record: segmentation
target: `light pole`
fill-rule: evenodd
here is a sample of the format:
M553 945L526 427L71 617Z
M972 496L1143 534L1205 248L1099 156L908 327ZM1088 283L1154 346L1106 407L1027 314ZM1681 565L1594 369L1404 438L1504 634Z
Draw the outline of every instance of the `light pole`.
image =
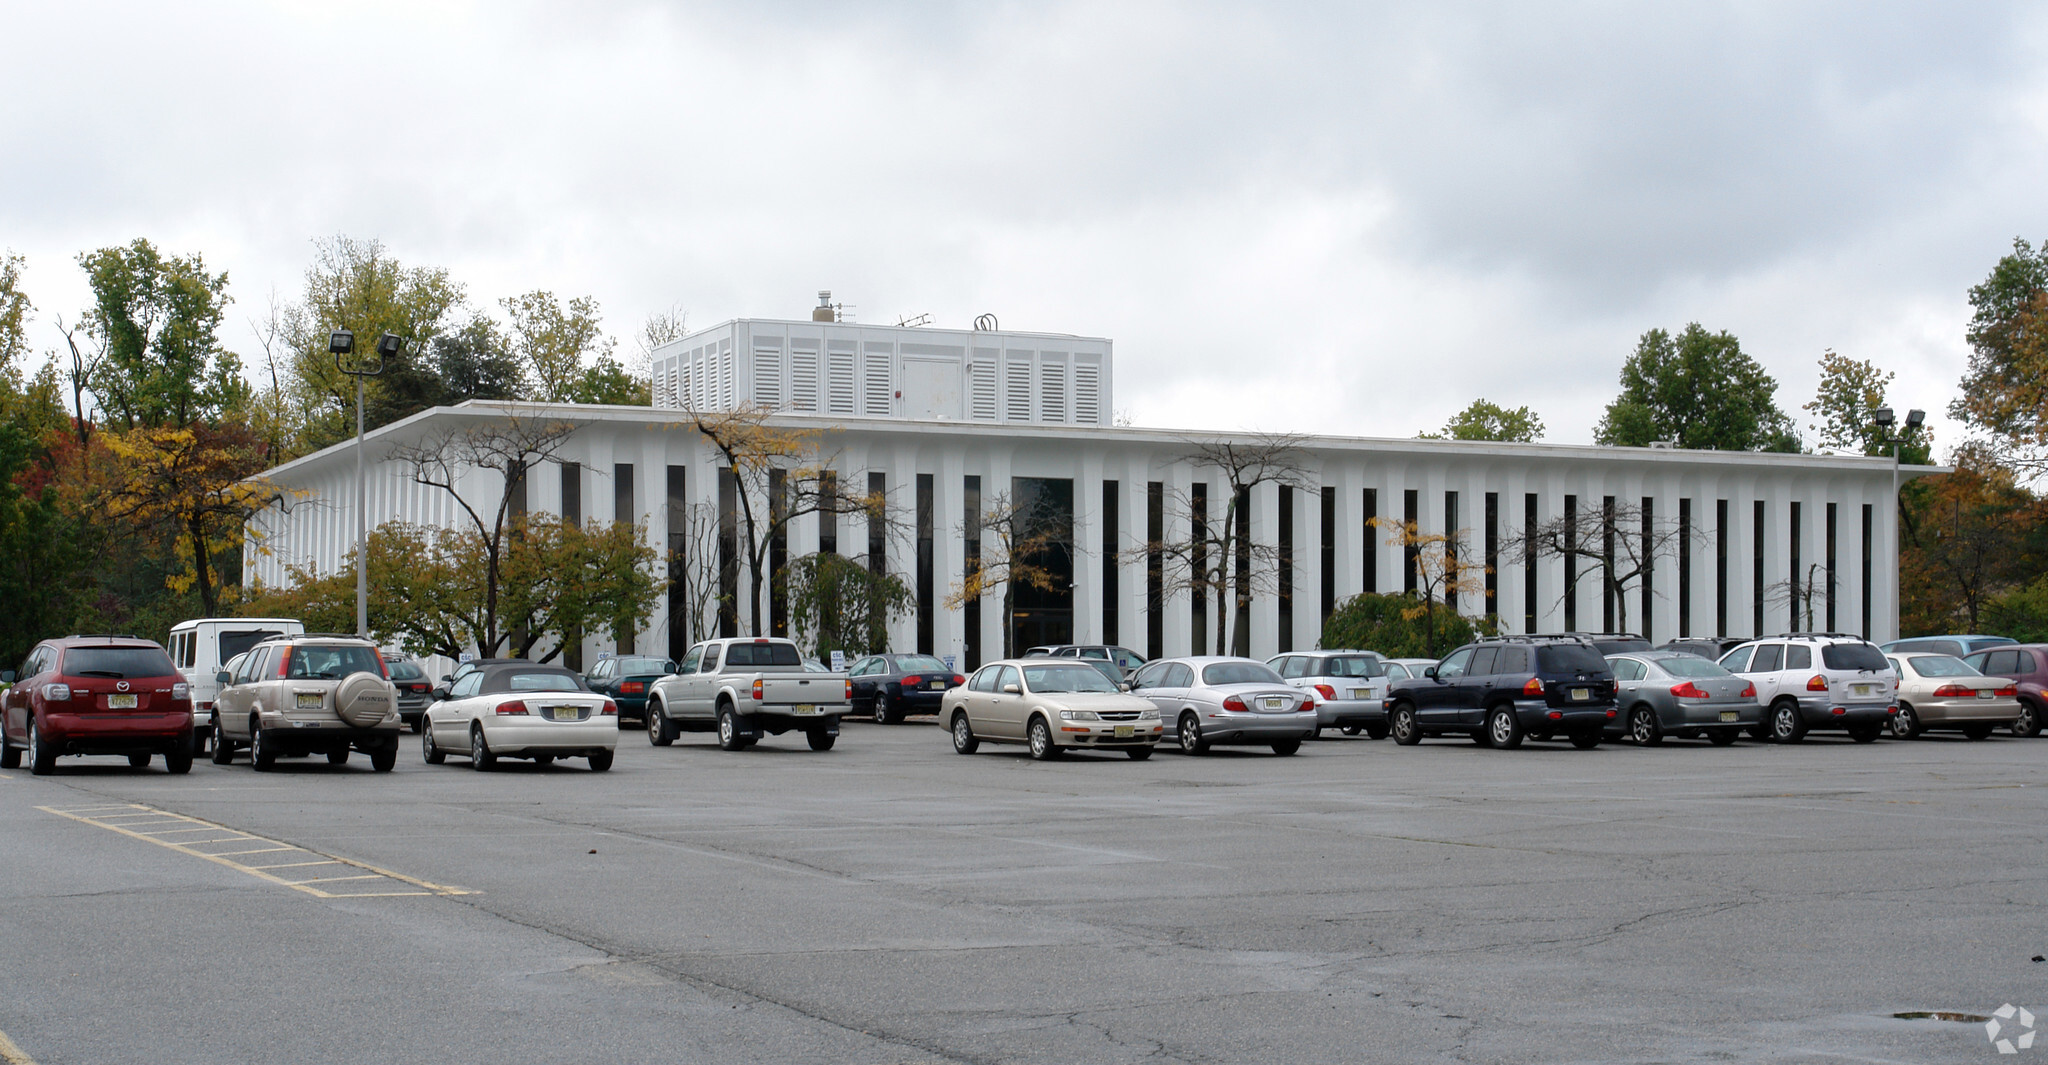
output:
M1908 410L1905 432L1895 434L1892 430L1895 423L1894 411L1887 406L1872 411L1872 421L1889 444L1892 461L1892 486L1890 500L1893 509L1891 546L1894 561L1889 570L1891 637L1895 639L1899 637L1899 568L1901 557L1899 530L1899 451L1902 438L1915 432L1924 424L1925 411L1917 409Z
M354 336L351 330L339 329L330 333L330 350L339 371L356 378L356 474L357 636L368 639L367 610L367 531L364 465L364 377L382 375L387 359L395 358L404 344L400 337L388 332L382 334L375 347L376 358L373 364L365 360L343 361L354 352Z

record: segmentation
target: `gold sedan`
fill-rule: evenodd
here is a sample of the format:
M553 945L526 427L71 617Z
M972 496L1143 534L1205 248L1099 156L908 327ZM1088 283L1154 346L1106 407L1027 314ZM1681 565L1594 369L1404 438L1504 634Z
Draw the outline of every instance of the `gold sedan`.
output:
M1051 760L1068 749L1121 749L1133 760L1149 759L1164 730L1158 710L1150 701L1122 693L1099 670L1072 659L1030 658L990 663L980 668L966 683L945 693L939 719L951 732L956 753L973 754L982 742L1027 744L1033 759Z
M1932 730L1960 731L1970 739L1986 739L1996 728L2009 727L2022 715L2015 680L1985 675L1955 656L1936 653L1899 653L1888 656L1899 678L1896 708L1889 723L1894 737L1906 740Z

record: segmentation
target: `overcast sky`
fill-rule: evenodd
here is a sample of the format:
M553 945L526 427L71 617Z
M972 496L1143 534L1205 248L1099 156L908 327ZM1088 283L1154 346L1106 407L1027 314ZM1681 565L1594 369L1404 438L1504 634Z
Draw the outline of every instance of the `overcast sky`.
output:
M1479 397L1537 409L1555 442L1587 442L1637 336L1651 327L1727 329L1780 380L1779 404L1801 417L1826 347L1897 370L1893 402L1942 414L1965 365L1966 294L2017 236L2048 237L2048 7L1992 4L1293 4L713 3L8 3L0 4L0 246L26 255L40 348L87 303L76 253L140 236L229 272L235 304L229 347L256 350L248 319L298 292L317 237L378 238L406 264L447 266L480 306L535 287L597 298L624 348L648 313L680 306L697 327L736 317L805 317L824 287L869 323L929 312L944 327L993 311L1004 327L1114 338L1117 405L1140 424L1413 436Z

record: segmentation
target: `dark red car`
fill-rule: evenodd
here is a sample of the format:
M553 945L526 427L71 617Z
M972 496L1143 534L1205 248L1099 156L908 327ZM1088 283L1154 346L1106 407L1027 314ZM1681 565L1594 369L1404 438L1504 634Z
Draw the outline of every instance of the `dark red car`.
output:
M1993 647L1966 656L1965 661L1985 674L2012 678L2018 682L2018 697L2022 710L2020 718L2013 723L2012 730L2017 736L2036 736L2048 721L2048 644L2024 644Z
M170 774L188 773L193 761L193 708L188 685L160 644L132 636L72 636L44 641L31 650L18 675L0 674L15 683L0 699L0 768L19 768L25 754L35 775L49 774L62 755L127 755L131 766L146 767L152 756L161 755Z

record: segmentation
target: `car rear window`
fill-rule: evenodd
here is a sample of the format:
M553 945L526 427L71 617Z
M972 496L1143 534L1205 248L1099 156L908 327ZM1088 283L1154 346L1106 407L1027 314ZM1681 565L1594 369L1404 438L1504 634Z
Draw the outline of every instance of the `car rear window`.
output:
M64 675L115 678L140 678L169 676L177 672L167 653L156 647L74 647L65 651L61 671Z
M1581 644L1552 644L1538 647L1539 669L1544 672L1602 672L1608 670L1608 665L1603 656L1594 648Z
M584 690L582 683L576 675L565 670L548 670L544 671L504 671L487 676L483 689L485 693L552 692L577 691Z
M1388 672L1385 662L1375 657L1367 656L1336 656L1323 660L1320 675L1340 677L1366 678L1386 676Z
M1982 675L1977 670L1958 658L1947 655L1923 654L1908 659L1913 670L1923 677L1949 677Z
M802 668L802 663L798 650L793 644L781 643L738 643L727 646L725 664L728 669L735 666L781 666Z
M285 679L337 679L359 672L367 672L382 677L387 676L381 660L372 648L359 645L293 645L284 673Z
M1279 675L1263 664L1252 662L1225 662L1204 666L1202 672L1203 682L1208 685L1217 685L1247 683L1264 683L1277 684L1284 683Z
M1714 661L1692 655L1656 659L1657 663L1666 673L1676 677L1693 678L1727 677L1731 675L1729 671Z
M952 672L941 661L934 657L926 656L907 655L897 657L896 662L899 669L906 672Z
M1828 644L1822 648L1822 658L1824 666L1829 669L1882 671L1890 668L1883 654L1874 646L1864 643Z
M388 664L390 679L397 680L416 680L424 678L425 674L416 663L402 661Z
M667 673L667 659L652 657L618 658L615 671L618 676L637 675L658 675Z
M1615 654L1639 652L1652 649L1650 643L1643 639L1612 639L1594 641L1595 649L1604 654Z

